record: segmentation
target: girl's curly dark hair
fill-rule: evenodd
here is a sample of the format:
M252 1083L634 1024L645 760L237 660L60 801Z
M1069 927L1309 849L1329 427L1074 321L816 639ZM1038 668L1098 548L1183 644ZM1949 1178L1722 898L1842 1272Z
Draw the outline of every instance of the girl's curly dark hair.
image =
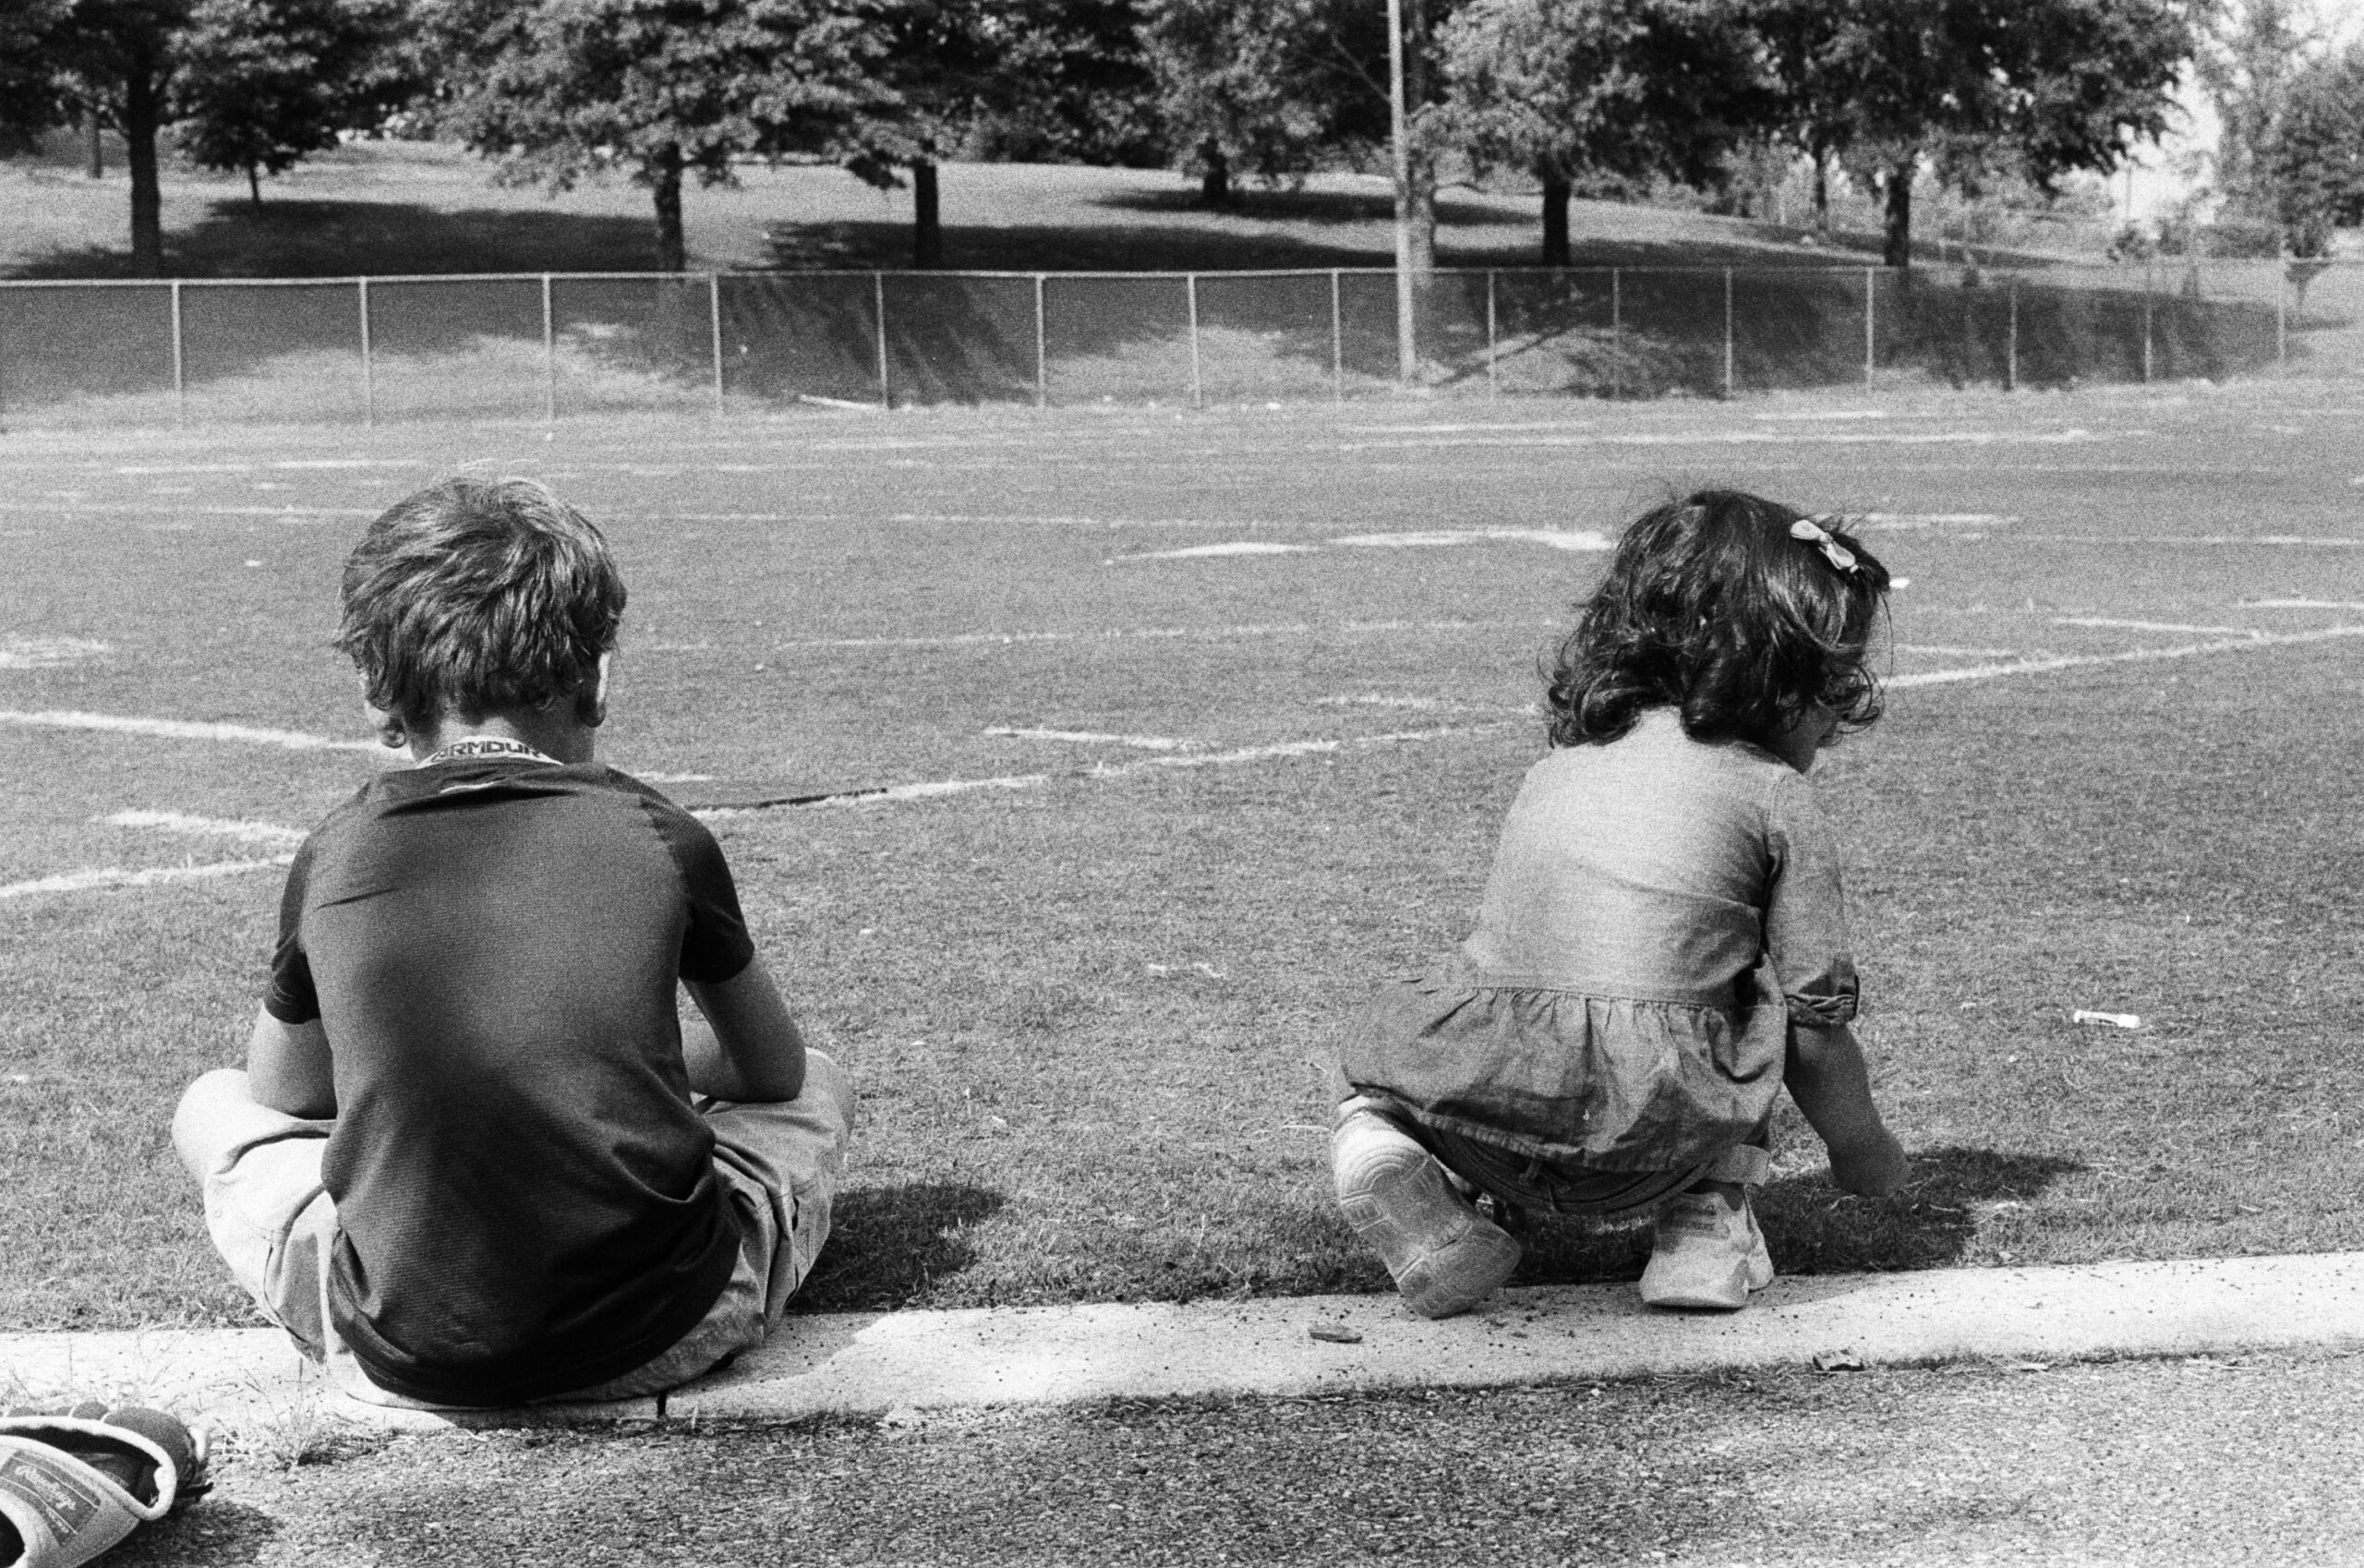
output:
M1880 716L1882 696L1867 661L1870 636L1889 584L1889 573L1858 540L1829 519L1814 519L1831 543L1793 537L1791 528L1807 514L1743 491L1704 489L1653 508L1625 529L1603 581L1581 608L1578 624L1561 645L1548 675L1551 743L1559 747L1610 741L1625 734L1646 706L1673 706L1693 739L1769 743L1811 705L1827 707L1846 730L1861 730Z

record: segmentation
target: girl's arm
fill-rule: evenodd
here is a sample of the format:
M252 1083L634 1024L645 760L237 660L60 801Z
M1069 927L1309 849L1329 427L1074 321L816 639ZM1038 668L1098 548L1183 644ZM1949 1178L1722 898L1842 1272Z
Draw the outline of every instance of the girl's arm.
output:
M1885 1126L1872 1097L1867 1067L1851 1030L1843 1023L1814 1028L1791 1021L1784 1076L1791 1096L1829 1151L1833 1181L1844 1191L1866 1197L1885 1196L1901 1187L1907 1173L1902 1148Z

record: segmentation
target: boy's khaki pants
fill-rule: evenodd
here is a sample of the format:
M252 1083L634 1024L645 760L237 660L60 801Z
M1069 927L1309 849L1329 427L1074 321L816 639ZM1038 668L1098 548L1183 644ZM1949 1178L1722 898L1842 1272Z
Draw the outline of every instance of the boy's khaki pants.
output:
M742 1244L735 1270L709 1313L674 1346L641 1368L604 1383L554 1396L548 1402L620 1400L656 1393L694 1379L730 1356L762 1344L813 1264L829 1232L832 1199L842 1176L853 1106L846 1076L827 1055L808 1049L805 1085L797 1101L776 1103L708 1103L703 1111L716 1136L715 1165L738 1210ZM373 1385L334 1328L324 1303L328 1264L338 1231L334 1203L321 1184L320 1166L332 1122L283 1117L282 1124L230 1148L203 1180L208 1232L237 1280L309 1357L321 1361L340 1391L368 1403L397 1407L431 1408Z

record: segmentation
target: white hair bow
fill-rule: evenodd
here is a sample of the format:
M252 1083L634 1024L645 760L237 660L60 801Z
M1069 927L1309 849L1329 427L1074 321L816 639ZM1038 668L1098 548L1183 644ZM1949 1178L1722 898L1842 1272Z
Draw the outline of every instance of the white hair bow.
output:
M1821 519L1801 518L1791 525L1790 533L1791 538L1816 546L1832 567L1842 573L1851 574L1857 570L1858 562L1855 555L1840 544L1824 525Z

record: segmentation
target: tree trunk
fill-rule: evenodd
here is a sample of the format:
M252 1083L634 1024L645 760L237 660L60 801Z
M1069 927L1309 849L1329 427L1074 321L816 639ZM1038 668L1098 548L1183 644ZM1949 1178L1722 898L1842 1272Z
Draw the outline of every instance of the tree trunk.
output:
M1827 235L1830 227L1828 175L1830 157L1828 146L1817 141L1812 151L1814 225L1817 233Z
M1414 272L1425 273L1435 269L1436 176L1434 161L1415 135L1409 151L1407 203L1411 223L1411 266ZM1429 30L1425 0L1403 0L1405 98L1407 116L1415 121L1429 99Z
M1905 269L1911 266L1912 193L1914 170L1912 162L1909 160L1889 167L1884 181L1885 226L1884 264L1891 268Z
M933 270L943 266L943 247L938 183L938 167L931 161L921 159L911 163L914 200L913 267L922 270Z
M1542 266L1564 269L1571 264L1569 217L1572 184L1564 177L1547 171L1541 174Z
M158 277L163 273L161 225L161 199L156 146L162 108L162 84L150 49L144 40L129 48L124 76L124 96L121 121L130 182L130 223L134 271L139 276Z
M247 169L249 184L252 205L259 210L262 207L258 166L250 163Z
M682 163L678 148L669 146L658 154L650 173L657 233L658 270L674 274L686 270L686 253L681 204Z
M1202 142L1198 151L1201 173L1201 204L1212 207L1229 207L1233 198L1228 160L1219 141L1211 137Z
M103 125L98 103L94 100L85 105L85 122L87 127L88 173L90 178L98 179L104 177L105 171L103 135Z

